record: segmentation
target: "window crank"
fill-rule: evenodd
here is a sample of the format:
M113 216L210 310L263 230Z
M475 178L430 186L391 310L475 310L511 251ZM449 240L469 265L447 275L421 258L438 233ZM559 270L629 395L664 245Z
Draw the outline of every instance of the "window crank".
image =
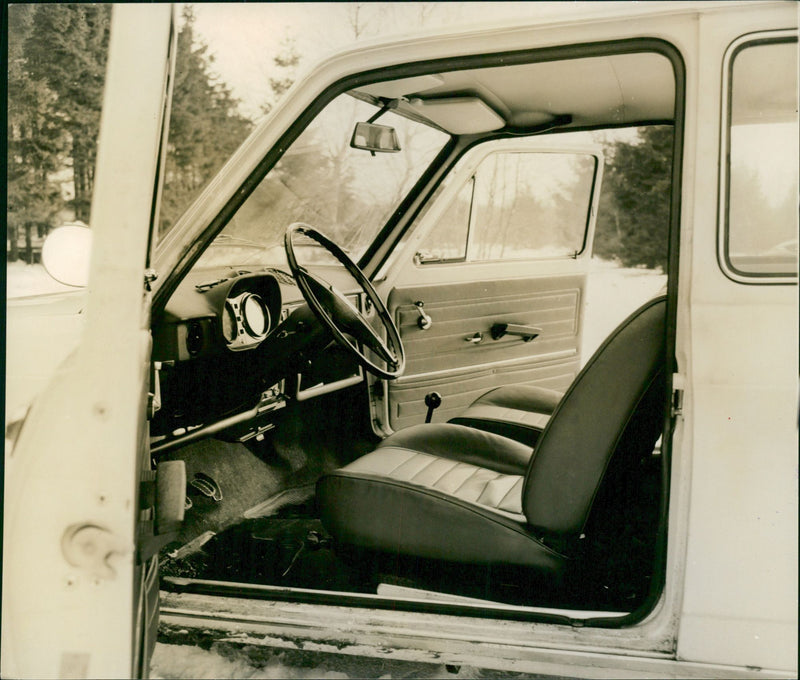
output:
M421 330L425 330L429 329L432 325L432 320L430 316L424 312L424 302L421 300L414 302L414 303L420 316L417 320L417 325Z

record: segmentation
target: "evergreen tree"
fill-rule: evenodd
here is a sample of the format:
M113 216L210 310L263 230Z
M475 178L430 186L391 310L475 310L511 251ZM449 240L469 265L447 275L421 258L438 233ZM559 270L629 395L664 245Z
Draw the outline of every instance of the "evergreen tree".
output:
M593 252L600 257L617 260L626 267L643 266L666 270L668 241L671 182L673 129L666 126L655 126L640 129L638 139L633 142L617 142L606 147L606 162Z
M208 47L196 39L194 32L194 14L190 5L183 9L183 25L178 35L176 68L164 189L162 202L160 232L165 232L250 132L253 123L238 112L238 101L233 98L229 88L217 80L211 72L214 57L208 53Z
M49 113L60 121L60 126L68 139L68 153L72 166L75 196L72 202L76 218L89 223L97 142L108 48L111 6L101 4L54 4L36 6L32 16L31 32L23 47L23 52L29 77L40 86L45 85L55 96Z
M274 105L292 85L295 79L295 74L301 58L296 49L294 38L288 35L281 40L281 50L273 59L276 75L269 76L269 83L271 91L271 99L260 106L265 115L270 112Z
M38 9L33 5L13 5L8 8L8 26L10 39L8 43L7 194L7 229L10 246L9 259L13 261L19 259L18 238L25 234L26 249L25 260L32 262L32 233L34 229L42 236L52 224L63 205L58 185L51 181L50 176L61 167L66 144L61 121L55 113L57 96L45 82L31 78L28 72L24 48L31 35L34 14Z

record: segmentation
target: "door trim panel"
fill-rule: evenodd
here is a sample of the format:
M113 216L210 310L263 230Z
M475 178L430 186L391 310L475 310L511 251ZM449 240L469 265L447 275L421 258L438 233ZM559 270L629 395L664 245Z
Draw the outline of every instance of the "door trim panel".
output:
M437 391L442 397L442 404L433 415L433 422L442 422L460 414L479 396L496 387L515 384L529 384L565 391L580 368L581 311L585 287L583 271L574 274L428 285L394 289L389 296L389 310L393 314L406 350L406 375L387 384L388 406L388 425L393 430L424 422L427 409L423 399L428 392ZM492 340L491 329L495 323L510 323L539 327L542 333L529 343L510 335ZM423 330L418 323L420 316L416 301L421 301L432 322L429 328ZM479 343L468 342L477 333L483 337Z

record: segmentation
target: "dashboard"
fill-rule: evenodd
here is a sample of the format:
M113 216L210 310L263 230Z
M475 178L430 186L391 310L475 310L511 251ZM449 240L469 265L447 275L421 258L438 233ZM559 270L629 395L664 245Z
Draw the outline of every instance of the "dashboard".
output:
M151 386L158 409L151 420L151 452L156 453L211 434L242 441L260 436L276 426L279 412L292 400L299 401L364 382L364 373L350 353L331 342L331 337L316 320L290 274L274 268L249 269L222 267L190 272L172 296L163 312L154 319ZM362 305L359 293L344 291L356 306ZM339 285L333 270L322 272L334 285Z

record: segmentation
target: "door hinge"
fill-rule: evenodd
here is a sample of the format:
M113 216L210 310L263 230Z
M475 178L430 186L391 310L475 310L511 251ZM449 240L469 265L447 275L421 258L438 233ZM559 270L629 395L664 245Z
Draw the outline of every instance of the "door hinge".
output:
M675 373L672 377L672 389L671 408L670 413L673 420L683 416L683 407L685 383L685 377L681 374Z

